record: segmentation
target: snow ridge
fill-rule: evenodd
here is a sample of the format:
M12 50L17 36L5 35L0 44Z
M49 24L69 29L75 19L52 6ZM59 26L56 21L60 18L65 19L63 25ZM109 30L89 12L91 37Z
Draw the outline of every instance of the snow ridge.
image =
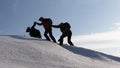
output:
M75 47L71 47L66 45L62 47L54 43L46 41L46 40L35 38L28 37L24 36L11 35L7 36L0 36L0 68L120 68L120 58L116 57L115 57L101 53L86 49L82 48Z

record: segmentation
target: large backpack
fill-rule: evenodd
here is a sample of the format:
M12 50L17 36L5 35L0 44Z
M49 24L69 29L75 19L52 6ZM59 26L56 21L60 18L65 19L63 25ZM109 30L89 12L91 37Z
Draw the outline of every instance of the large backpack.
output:
M45 22L49 22L51 26L53 22L52 21L50 18L46 18L45 20L44 18Z
M70 29L71 27L69 23L65 22L64 25L64 27Z
M43 25L45 29L47 29L51 28L52 24L52 20L49 18L45 18L43 21Z

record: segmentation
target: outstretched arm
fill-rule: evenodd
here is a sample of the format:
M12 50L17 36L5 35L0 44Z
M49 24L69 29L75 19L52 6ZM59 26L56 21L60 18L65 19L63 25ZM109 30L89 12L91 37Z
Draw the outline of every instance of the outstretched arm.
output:
M36 24L35 21L33 25L31 28L35 28Z
M52 25L52 27L56 28L60 28L62 25L63 27L63 23L58 24L60 25Z
M58 25L52 25L53 28L60 28L60 26Z
M42 25L42 23L41 23L33 22L38 25Z

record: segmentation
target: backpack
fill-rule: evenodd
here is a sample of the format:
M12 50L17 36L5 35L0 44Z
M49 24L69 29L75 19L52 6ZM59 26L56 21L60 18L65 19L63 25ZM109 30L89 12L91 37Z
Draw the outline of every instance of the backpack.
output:
M70 29L71 27L69 23L65 22L64 25L64 27Z
M51 26L53 22L52 21L50 18L48 18L44 19L45 22L49 22Z
M52 20L49 18L47 18L43 20L43 25L45 29L47 29L51 28L52 24Z

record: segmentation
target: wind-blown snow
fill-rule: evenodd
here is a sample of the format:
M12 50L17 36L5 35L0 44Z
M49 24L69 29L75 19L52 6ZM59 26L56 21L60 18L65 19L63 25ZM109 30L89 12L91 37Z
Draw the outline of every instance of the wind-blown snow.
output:
M66 45L62 47L52 42L50 42L40 39L28 37L20 36L16 36L12 35L14 36L0 36L0 68L120 68L120 58L107 55L106 55L102 53L97 52L90 50L82 48L66 46Z

